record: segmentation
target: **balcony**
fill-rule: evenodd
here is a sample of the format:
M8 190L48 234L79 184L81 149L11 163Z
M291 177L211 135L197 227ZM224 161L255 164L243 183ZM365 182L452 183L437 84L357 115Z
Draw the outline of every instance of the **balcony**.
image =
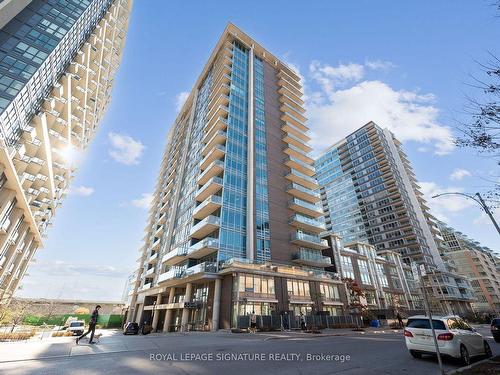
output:
M288 85L282 85L278 90L278 91L281 95L285 96L295 103L296 103L302 106L306 103L304 101L302 98L302 93L298 90L294 90L290 89Z
M217 251L218 251L219 247L219 240L217 239L208 237L193 245L189 249L187 254L189 258L198 259Z
M220 218L212 215L210 215L192 227L190 233L190 237L200 239L205 237L220 227Z
M303 187L303 186L293 183L292 183L287 186L287 193L288 193L298 198L311 203L315 203L320 201L321 200L320 193L317 191Z
M158 221L158 223L163 225L164 224L166 223L166 217L167 217L166 213L164 213L160 215Z
M287 160L285 161L285 165L302 173L310 177L314 176L316 174L315 169L313 166L306 163L292 156L289 156Z
M139 291L143 291L148 289L151 288L151 283L148 283L144 284L141 288L140 286Z
M285 103L290 106L294 108L299 113L303 114L306 112L304 108L304 104L303 100L300 99L295 96L290 94L290 91L282 90L281 89L279 100L281 103Z
M218 175L224 170L224 162L220 160L215 160L215 161L208 165L206 169L200 175L198 178L198 184L201 185L205 184L209 179Z
M216 273L217 271L217 266L215 262L204 262L188 268L185 271L184 276L190 276L195 274L208 272L211 273Z
M180 278L183 276L183 270L179 268L175 267L173 268L172 268L168 271L159 275L158 279L158 283L169 280L173 279Z
M214 147L216 145L223 145L227 139L227 135L225 131L217 131L206 143L201 152L202 156L206 156Z
M291 217L289 224L300 229L303 229L315 233L320 233L326 230L324 222L307 217L297 214Z
M309 189L311 189L315 190L319 188L319 186L316 181L317 180L313 178L302 173L295 169L291 168L290 172L284 177L288 179L288 180L292 182L303 186Z
M156 237L160 237L162 234L164 230L164 226L162 224L160 227L155 230L154 235Z
M290 156L300 160L305 163L309 165L313 165L314 164L314 160L301 148L295 146L291 144L288 144L284 149L284 153L288 154Z
M156 268L152 267L145 272L145 276L148 276L153 274L155 270L155 269Z
M209 103L208 106L208 108L213 108L213 106L229 106L230 98L229 96L223 93L220 93L212 98Z
M162 263L166 263L168 265L173 265L185 259L185 257L187 253L187 249L184 247L179 247L177 248L176 248L164 255L162 259Z
M213 177L206 183L197 191L195 199L200 202L201 202L208 198L209 196L214 195L219 191L221 190L223 186L223 182L222 178L218 177Z
M300 248L298 252L293 255L292 258L294 262L299 264L316 267L326 267L331 265L331 257L323 256L320 251L304 248Z
M304 142L308 142L310 141L310 137L305 133L307 129L305 131L303 127L300 128L294 125L289 122L286 122L282 125L281 130L288 134L292 134L296 137L304 141Z
M158 250L160 246L161 239L160 238L156 238L153 243L151 247L152 250Z
M200 164L200 169L205 170L208 166L208 165L214 161L222 158L225 154L226 150L225 146L220 145L216 145L202 160Z
M305 140L301 138L303 137L299 137L290 132L290 133L287 132L283 138L283 141L289 144L291 144L300 149L306 153L310 153L313 149L307 144L308 140Z
M153 263L157 262L158 258L158 253L156 252L150 256L148 260L149 263Z
M203 219L217 210L222 206L222 197L215 195L210 196L195 208L193 212L193 217L200 220Z
M227 118L229 113L229 109L228 107L223 105L221 105L211 108L207 115L207 118L212 118L213 116L218 117L225 117Z
M227 128L228 123L226 118L222 117L218 116L220 117L215 117L213 122L209 121L207 124L206 131L204 138L204 143L206 138L207 142L217 131L225 131Z
M297 198L292 198L288 203L288 207L293 210L299 213L301 213L310 216L314 218L320 217L324 215L322 208L316 205L302 200Z
M330 248L326 240L323 240L318 236L300 232L297 232L291 236L291 242L297 245L302 246L308 248L320 250Z

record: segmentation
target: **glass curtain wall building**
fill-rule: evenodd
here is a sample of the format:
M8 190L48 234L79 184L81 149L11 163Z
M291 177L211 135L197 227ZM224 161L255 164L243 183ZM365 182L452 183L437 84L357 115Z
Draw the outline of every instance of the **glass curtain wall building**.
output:
M229 24L223 34L170 131L147 226L144 246L140 251L138 274L128 319L143 323L150 322L155 330L215 329L234 325L238 317L253 310L268 314L280 311L311 311L313 293L315 289L315 272L325 279L324 283L339 284L338 280L328 276L323 270L331 261L321 251L329 246L319 235L325 229L312 159L300 84L297 74L235 26ZM285 271L290 273L290 279L298 271L309 288L297 290L297 299L288 291ZM273 280L272 284L254 274L259 270ZM280 264L273 269L270 264Z
M75 161L91 140L109 102L113 80L121 58L132 0L56 0L10 1L0 2L0 161L0 297L3 302L8 302L23 276L36 250L43 243L41 239L66 193L76 166Z
M334 145L317 158L315 165L320 188L327 229L341 237L346 245L357 241L366 242L374 246L377 252L388 251L398 252L407 266L411 263L424 264L433 275L432 281L429 286L439 305L436 309L445 312L453 312L467 313L471 311L470 304L472 297L470 285L465 277L449 272L439 253L438 247L442 239L436 224L436 220L430 213L410 163L399 142L390 131L381 128L374 123L370 122Z

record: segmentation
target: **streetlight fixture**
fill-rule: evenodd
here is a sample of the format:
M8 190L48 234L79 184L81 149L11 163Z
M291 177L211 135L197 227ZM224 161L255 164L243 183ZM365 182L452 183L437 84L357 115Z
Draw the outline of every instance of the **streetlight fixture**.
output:
M473 195L457 192L445 192L447 193L443 193L432 196L432 198L436 198L441 196L450 195L459 195L463 196L468 199L470 199L476 202L485 212L489 217L496 229L499 235L500 235L500 228L493 215L481 196L480 193L476 193Z

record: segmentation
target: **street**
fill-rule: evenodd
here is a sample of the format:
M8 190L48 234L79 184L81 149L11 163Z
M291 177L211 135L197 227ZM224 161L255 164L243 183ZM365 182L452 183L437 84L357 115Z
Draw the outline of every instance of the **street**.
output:
M260 373L285 374L330 374L334 373L353 374L438 374L437 360L429 356L419 360L412 358L407 352L401 332L385 331L360 333L347 330L325 330L322 335L277 332L250 334L210 333L197 333L139 336L124 336L117 332L105 332L99 344L92 346L85 342L76 347L73 338L60 338L37 342L17 343L0 343L0 374L121 374L154 374L158 373L179 374L235 374L239 375ZM476 328L489 340L494 355L500 354L500 345L493 341L486 326ZM445 359L444 364L446 371L462 367L458 361Z

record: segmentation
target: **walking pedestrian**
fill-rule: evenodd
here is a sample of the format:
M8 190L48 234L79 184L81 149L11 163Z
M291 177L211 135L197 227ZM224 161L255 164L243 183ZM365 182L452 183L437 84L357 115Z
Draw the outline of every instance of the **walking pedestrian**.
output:
M256 333L256 325L257 319L254 311L252 311L250 318L250 323L251 331L252 333Z
M91 333L90 339L89 340L89 344L94 344L93 337L94 339L95 330L99 314L99 309L102 307L99 305L97 305L92 313L89 323L89 327L87 332L83 334L76 339L76 343L78 346L79 341L88 334Z
M397 316L397 318L400 328L403 328L404 326L403 320L400 314L399 313L398 311L396 318Z
M301 330L304 331L305 331L307 327L306 326L306 319L303 313L301 311L300 316L300 320Z

